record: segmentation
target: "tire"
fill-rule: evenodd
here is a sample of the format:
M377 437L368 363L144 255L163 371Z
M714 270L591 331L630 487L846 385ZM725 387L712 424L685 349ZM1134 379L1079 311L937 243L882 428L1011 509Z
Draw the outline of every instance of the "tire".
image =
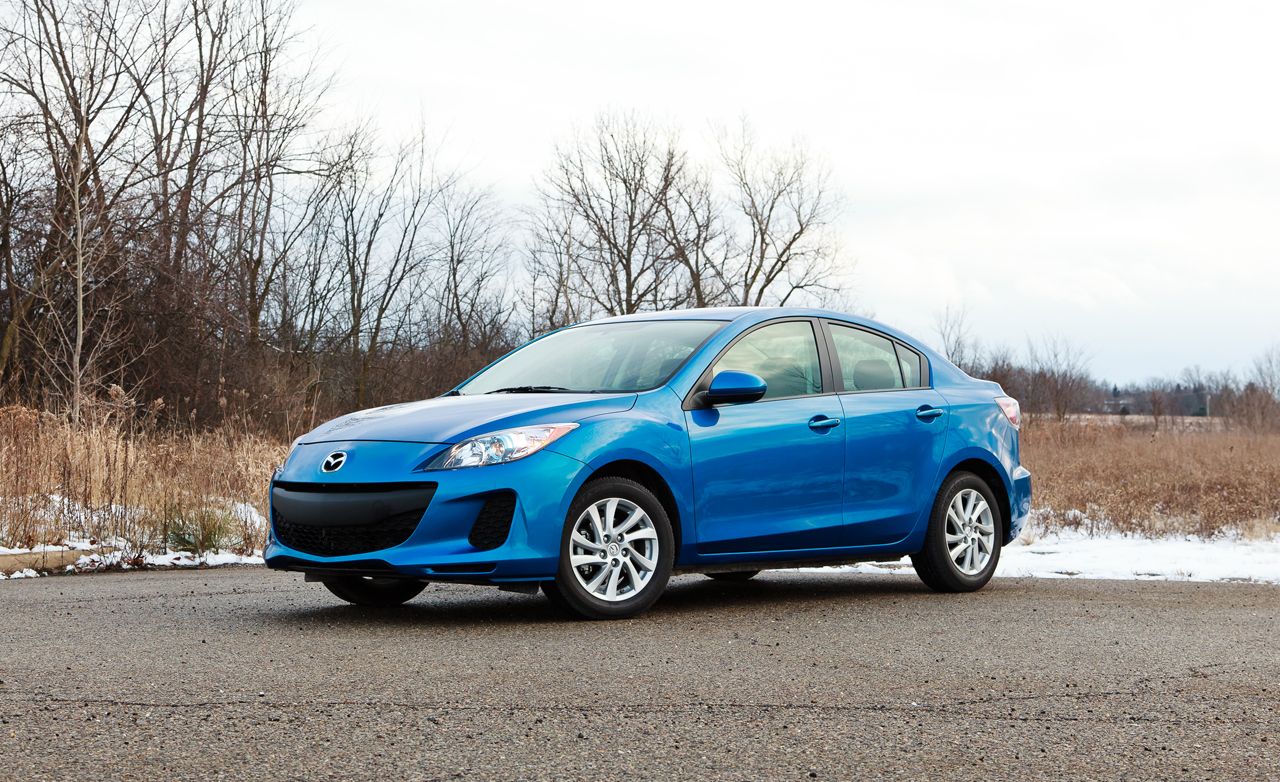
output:
M998 564L1006 521L1002 517L1000 507L987 483L973 473L959 472L948 477L935 500L922 550L911 555L912 565L920 579L930 588L939 592L969 592L978 590L989 582ZM967 559L971 550L974 559Z
M661 595L670 577L674 558L674 537L669 519L662 505L651 491L641 484L622 477L603 477L587 482L571 504L563 529L558 570L555 581L543 583L543 589L552 602L577 617L595 620L628 618L647 610Z
M713 580L729 582L744 582L750 580L762 571L756 570L745 570L743 571L721 572L707 573L706 575Z
M355 576L324 580L324 585L330 592L343 600L356 605L370 607L390 607L402 604L412 599L424 590L428 583L414 580L387 578L367 578Z
M545 581L540 584L543 593L554 608L559 612L572 615L575 613L573 608L565 599L557 586L555 581Z

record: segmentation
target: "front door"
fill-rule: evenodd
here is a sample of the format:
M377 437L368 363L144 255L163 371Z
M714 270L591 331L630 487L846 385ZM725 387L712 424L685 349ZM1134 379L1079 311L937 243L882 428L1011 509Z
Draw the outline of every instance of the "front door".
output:
M712 374L730 369L754 373L766 380L767 392L759 401L686 411L686 418L691 444L698 554L811 550L841 545L843 514L844 431L840 399L824 386L813 322L805 319L767 324L747 333L729 347L712 368Z

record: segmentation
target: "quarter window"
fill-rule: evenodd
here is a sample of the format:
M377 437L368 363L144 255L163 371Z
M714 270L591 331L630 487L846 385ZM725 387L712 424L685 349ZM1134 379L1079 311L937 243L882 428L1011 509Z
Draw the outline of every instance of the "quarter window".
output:
M920 354L895 342L895 347L906 387L914 388L923 386L922 360Z
M757 329L738 341L719 359L714 368L714 374L727 370L743 371L757 375L765 380L767 388L764 399L821 393L822 388L819 359L812 325L805 320L774 324Z
M870 391L900 389L904 387L901 367L894 343L887 338L858 329L831 324L831 333L841 370L845 391Z

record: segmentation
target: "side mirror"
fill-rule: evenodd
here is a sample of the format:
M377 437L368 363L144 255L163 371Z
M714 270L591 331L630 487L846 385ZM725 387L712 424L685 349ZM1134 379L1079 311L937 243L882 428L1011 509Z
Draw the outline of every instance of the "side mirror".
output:
M766 381L755 374L733 370L725 370L714 376L708 389L704 394L704 401L710 405L753 402L763 397L767 389Z

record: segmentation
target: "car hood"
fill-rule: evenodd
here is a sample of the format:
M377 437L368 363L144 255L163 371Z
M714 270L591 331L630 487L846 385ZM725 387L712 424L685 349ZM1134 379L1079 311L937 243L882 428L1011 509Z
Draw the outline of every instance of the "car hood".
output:
M488 395L450 396L359 411L327 422L300 438L303 444L345 441L369 440L451 444L471 436L511 427L555 423L575 423L591 417L630 409L636 401L636 394L492 394Z

